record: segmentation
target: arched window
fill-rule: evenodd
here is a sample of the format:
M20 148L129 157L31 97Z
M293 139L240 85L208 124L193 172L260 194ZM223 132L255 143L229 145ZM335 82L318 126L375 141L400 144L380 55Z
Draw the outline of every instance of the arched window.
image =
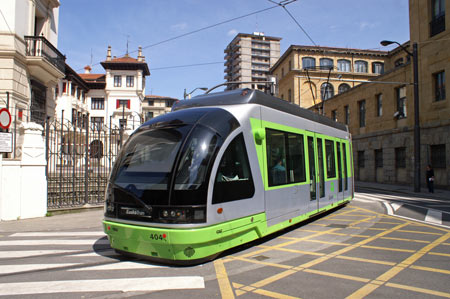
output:
M309 57L303 57L302 60L302 68L305 69L314 69L316 65L316 61L315 58Z
M368 71L368 63L366 61L358 60L359 61L355 61L355 72L360 73L367 73Z
M329 83L323 83L321 86L321 98L322 100L326 100L334 96L334 90L333 86Z
M334 65L333 62L333 60L329 58L321 58L320 61L320 68L326 70L332 69Z
M345 72L350 72L351 70L351 62L349 60L345 59L339 59L338 62L338 71Z
M345 92L351 88L349 84L345 83L343 83L339 85L338 89L338 93L340 94L344 92Z
M373 62L372 65L372 69L373 73L378 74L383 74L384 72L384 64L381 62Z

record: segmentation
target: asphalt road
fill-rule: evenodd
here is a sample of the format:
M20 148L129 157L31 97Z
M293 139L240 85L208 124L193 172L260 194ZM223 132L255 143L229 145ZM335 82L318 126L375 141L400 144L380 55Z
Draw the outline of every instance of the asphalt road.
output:
M450 228L430 222L388 214L385 202L378 199L387 195L365 192L356 194L356 199L348 205L317 218L266 238L226 252L214 261L191 267L171 267L123 257L112 251L101 229L102 210L75 214L61 215L45 218L0 223L0 296L11 298L228 298L450 298ZM394 198L398 203L402 203L403 198Z

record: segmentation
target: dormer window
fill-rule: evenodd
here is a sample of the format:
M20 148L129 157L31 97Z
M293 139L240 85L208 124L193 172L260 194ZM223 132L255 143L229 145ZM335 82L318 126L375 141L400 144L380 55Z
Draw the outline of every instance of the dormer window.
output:
M129 87L134 87L134 76L126 76L126 86Z

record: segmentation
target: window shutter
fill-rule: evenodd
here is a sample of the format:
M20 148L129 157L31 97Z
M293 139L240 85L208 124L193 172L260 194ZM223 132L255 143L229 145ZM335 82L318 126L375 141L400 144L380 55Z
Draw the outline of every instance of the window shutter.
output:
M127 108L130 109L130 100L127 100Z
M120 106L120 101L118 100L116 100L116 108L117 110Z

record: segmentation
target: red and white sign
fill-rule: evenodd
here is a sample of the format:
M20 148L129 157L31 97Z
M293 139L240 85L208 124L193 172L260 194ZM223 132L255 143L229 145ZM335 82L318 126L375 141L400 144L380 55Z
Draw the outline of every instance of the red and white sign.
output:
M7 108L3 108L1 109L0 110L0 127L4 129L8 129L11 123L11 115Z

